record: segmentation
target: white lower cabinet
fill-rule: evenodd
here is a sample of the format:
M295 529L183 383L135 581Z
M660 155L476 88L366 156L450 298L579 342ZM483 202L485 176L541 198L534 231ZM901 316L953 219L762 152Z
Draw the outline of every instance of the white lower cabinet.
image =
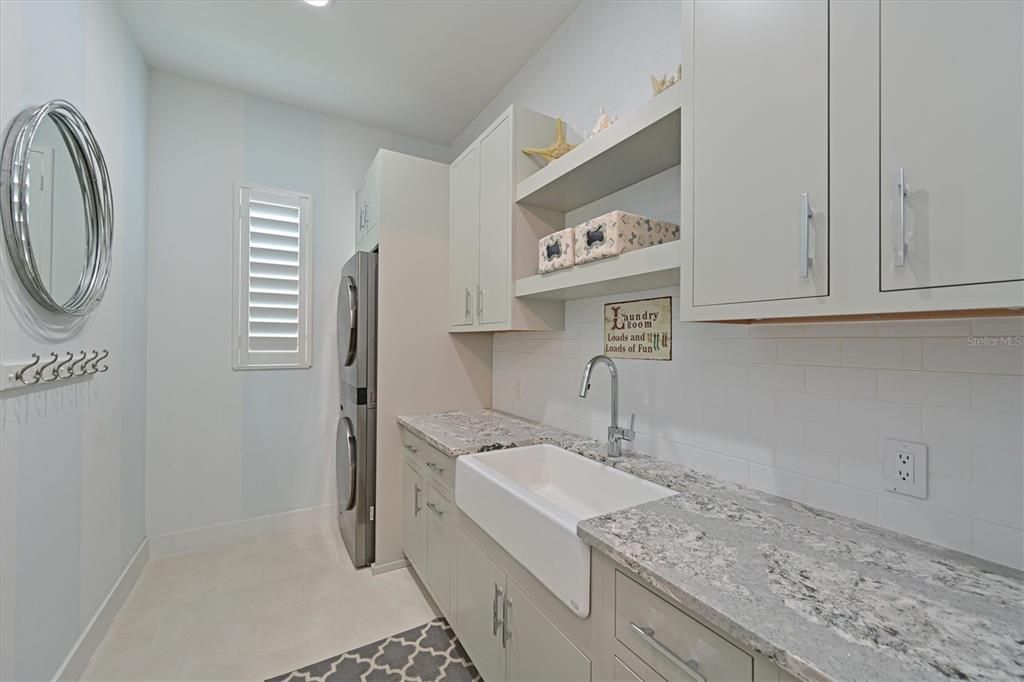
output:
M453 537L452 504L439 490L433 482L427 484L426 499L426 580L432 587L435 599L442 612L449 613L452 576Z
M403 550L410 563L425 584L438 607L444 615L450 616L455 549L454 538L456 523L454 512L455 507L451 500L450 478L445 476L447 470L436 462L446 457L409 433L403 432L402 437L406 452L403 479Z
M425 568L426 550L426 519L424 503L425 492L424 476L410 457L406 457L405 467L403 479L403 529L404 551L408 559L421 576Z
M490 682L505 680L558 680L562 682L579 682L591 680L591 662L555 624L548 618L526 594L484 551L461 527L458 531L456 567L456 589L454 615L456 631L466 650L484 679Z

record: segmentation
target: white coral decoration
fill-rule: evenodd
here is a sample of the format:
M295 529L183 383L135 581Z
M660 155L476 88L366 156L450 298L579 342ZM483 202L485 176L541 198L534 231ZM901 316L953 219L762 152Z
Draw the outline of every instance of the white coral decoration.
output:
M606 129L616 122L617 118L609 117L603 108L600 109L601 113L596 123L591 132L592 135L595 135Z

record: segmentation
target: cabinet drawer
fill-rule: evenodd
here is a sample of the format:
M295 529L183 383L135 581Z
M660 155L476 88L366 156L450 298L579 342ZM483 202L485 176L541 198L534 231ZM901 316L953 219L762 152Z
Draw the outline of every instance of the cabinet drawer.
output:
M612 678L613 682L665 682L663 678L645 665L643 668L637 667L641 672L639 673L629 666L617 656L613 656L613 671Z
M454 459L442 453L428 444L422 439L403 429L401 430L402 441L406 451L422 468L425 473L432 479L438 482L444 491L450 495L454 490L455 472Z
M753 679L753 658L622 573L615 571L615 635L618 640L661 675L668 679L699 679L698 674L710 682L720 680L738 681ZM688 675L687 667L697 675Z

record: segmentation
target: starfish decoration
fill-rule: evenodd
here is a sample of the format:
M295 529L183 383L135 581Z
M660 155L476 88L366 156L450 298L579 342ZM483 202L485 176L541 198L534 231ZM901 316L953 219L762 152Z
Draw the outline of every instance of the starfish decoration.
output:
M566 142L565 123L559 118L556 122L556 139L549 147L541 148L528 147L522 149L523 154L540 156L548 160L549 162L559 158L577 146Z
M668 74L661 78L651 77L651 83L654 97L658 95L677 83L681 81L682 73L682 65L680 64L674 74Z

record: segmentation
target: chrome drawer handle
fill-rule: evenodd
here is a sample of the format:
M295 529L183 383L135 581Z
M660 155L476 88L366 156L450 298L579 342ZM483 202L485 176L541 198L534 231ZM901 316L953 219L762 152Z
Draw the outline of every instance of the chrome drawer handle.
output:
M509 619L512 607L511 600L506 596L503 602L503 611L502 618L503 622L502 633L502 644L503 648L507 648L507 644L512 638L512 634Z
M408 450L413 453L417 453L418 449L412 446L405 444L404 447Z
M695 660L685 661L672 652L669 648L654 638L655 630L650 627L643 627L631 622L630 625L632 629L639 637L671 662L682 670L690 677L697 682L707 682L706 678L698 671L699 666Z
M504 594L497 584L494 584L494 592L492 610L492 635L497 636L499 628L502 626L503 622L498 616L498 605Z
M438 507L435 503L431 502L427 502L426 505L429 509L439 516L443 516L445 512Z
M427 466L438 474L440 475L444 472L445 468L440 466L435 463L431 462L427 462Z
M420 496L422 491L418 485L414 485L415 492L414 497L414 516L418 516L421 510L420 500Z

